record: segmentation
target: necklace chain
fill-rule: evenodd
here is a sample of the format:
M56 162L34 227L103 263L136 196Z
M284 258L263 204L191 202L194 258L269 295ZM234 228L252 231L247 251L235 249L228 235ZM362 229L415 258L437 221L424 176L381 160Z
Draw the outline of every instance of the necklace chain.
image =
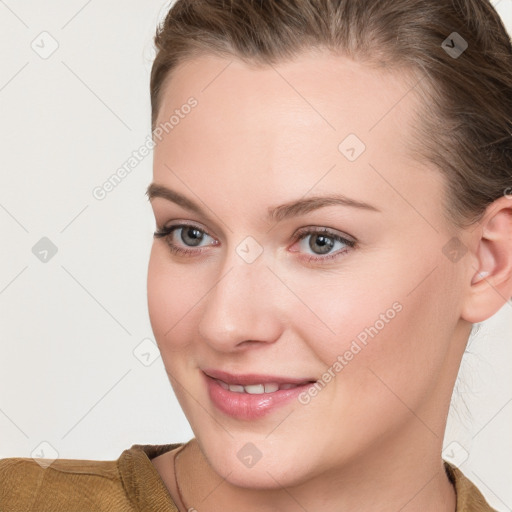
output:
M185 443L175 455L173 462L175 482L179 500L181 504L184 508L185 512L188 512L189 510L193 511L195 509L189 509L185 504L182 494L181 489L178 482L177 469L177 461L178 457L186 446L189 444Z

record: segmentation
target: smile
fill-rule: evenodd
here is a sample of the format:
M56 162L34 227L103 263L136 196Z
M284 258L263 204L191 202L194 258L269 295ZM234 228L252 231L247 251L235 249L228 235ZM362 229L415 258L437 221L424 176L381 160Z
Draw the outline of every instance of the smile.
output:
M272 375L241 374L235 375L223 371L207 369L202 372L207 393L213 407L221 413L234 419L252 421L263 417L283 407L290 406L297 402L298 395L306 390L316 382L315 380Z
M221 380L217 379L216 380L223 389L231 391L237 393L260 394L269 393L273 393L280 390L286 390L295 388L308 383L307 381L302 384L298 384L286 383L281 384L273 383L258 384L248 385L244 386L240 384L229 384Z

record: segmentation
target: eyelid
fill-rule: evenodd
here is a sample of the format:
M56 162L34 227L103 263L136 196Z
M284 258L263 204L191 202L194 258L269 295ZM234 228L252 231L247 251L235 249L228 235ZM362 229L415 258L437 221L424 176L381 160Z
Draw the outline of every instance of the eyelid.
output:
M306 254L300 252L299 250L290 252L298 253L298 259L303 261L308 264L312 264L318 266L327 266L331 263L338 263L338 260L346 255L350 252L358 247L358 241L350 235L346 235L327 227L311 226L300 228L294 235L294 241L292 246L303 241L312 235L324 235L335 240L343 244L347 247L324 255Z
M215 218L193 212L183 213L183 208L178 205L169 202L159 197L155 197L153 200L159 203L151 203L155 219L162 218L163 224L162 229L166 228L172 222L187 224L191 224L201 230L213 237L220 238L213 233L218 233L220 237L224 235L224 228L231 233L233 231L220 218L218 223ZM177 211L172 207L178 207ZM210 228L204 228L207 224ZM168 223L164 223L166 218ZM161 203L157 201L161 199ZM187 216L191 213L191 217ZM190 220L193 218L198 220ZM170 222L168 219L173 219ZM186 215L183 217L179 216Z
M158 229L154 234L154 237L163 238L169 247L170 252L176 255L189 258L200 257L205 251L205 247L212 246L217 246L220 242L206 230L190 221L173 221L172 223ZM325 235L345 245L346 247L325 255L303 254L299 250L290 252L299 254L298 259L307 263L321 266L334 262L353 250L358 247L358 241L352 236L324 226L304 226L295 232L292 236L293 241L292 246L312 235ZM170 241L171 234L178 229L191 228L195 228L211 238L213 238L214 242L205 246L182 246Z
M158 225L153 235L158 238L166 238L170 235L176 230L181 229L191 228L195 228L214 240L216 242L208 245L218 245L219 242L215 236L210 234L208 230L201 226L197 225L191 221L174 221L159 228Z
M192 227L197 229L201 231L212 238L218 238L214 235L202 225L193 221L186 220L182 220L178 219L173 221L169 223L164 224L162 227L158 227L157 223L157 232L161 232L168 231L175 228L184 227Z
M347 233L336 230L322 226L311 225L303 227L297 230L293 236L295 240L304 234L324 234L328 235L335 236L342 238L348 242L355 244L358 242L356 238L351 235Z
M311 232L318 233L322 233L339 236L343 238L348 242L356 243L359 241L354 237L346 233L323 226L315 225L311 225L307 226L304 226L298 229L292 236L295 244L296 239L304 234L310 234ZM185 227L194 227L211 237L217 239L215 235L211 234L209 230L198 224L193 221L177 220L169 224L166 224L159 229L157 225L157 230L161 232L170 230L174 228Z

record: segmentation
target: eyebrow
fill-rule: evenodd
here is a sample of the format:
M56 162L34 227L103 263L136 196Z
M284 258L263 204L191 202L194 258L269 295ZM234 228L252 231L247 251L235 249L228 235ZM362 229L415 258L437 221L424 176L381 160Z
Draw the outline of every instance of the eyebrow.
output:
M349 198L341 194L333 194L326 196L318 196L307 198L303 198L274 207L269 207L267 211L267 217L269 221L279 222L288 218L305 214L320 208L334 205L339 206L351 207L376 212L380 212L380 210L371 204ZM177 204L188 210L196 213L205 217L209 217L199 205L180 193L176 191L155 183L151 183L148 187L146 193L150 202L153 198L160 197Z

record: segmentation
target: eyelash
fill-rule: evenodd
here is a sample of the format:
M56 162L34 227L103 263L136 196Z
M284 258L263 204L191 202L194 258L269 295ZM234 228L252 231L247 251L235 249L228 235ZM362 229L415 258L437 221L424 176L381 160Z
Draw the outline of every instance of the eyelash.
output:
M193 228L208 236L211 236L207 232L192 224L187 224L183 223L158 229L153 235L157 238L164 238L172 254L196 257L204 251L200 249L195 250L179 247L170 241L170 235L176 230L182 228ZM294 244L310 235L324 235L344 244L349 248L354 248L357 242L343 237L325 228L313 229L315 228L304 228L295 234L293 244ZM344 255L349 249L342 249L325 256L309 256L300 259L305 259L309 262L320 263L335 259Z

